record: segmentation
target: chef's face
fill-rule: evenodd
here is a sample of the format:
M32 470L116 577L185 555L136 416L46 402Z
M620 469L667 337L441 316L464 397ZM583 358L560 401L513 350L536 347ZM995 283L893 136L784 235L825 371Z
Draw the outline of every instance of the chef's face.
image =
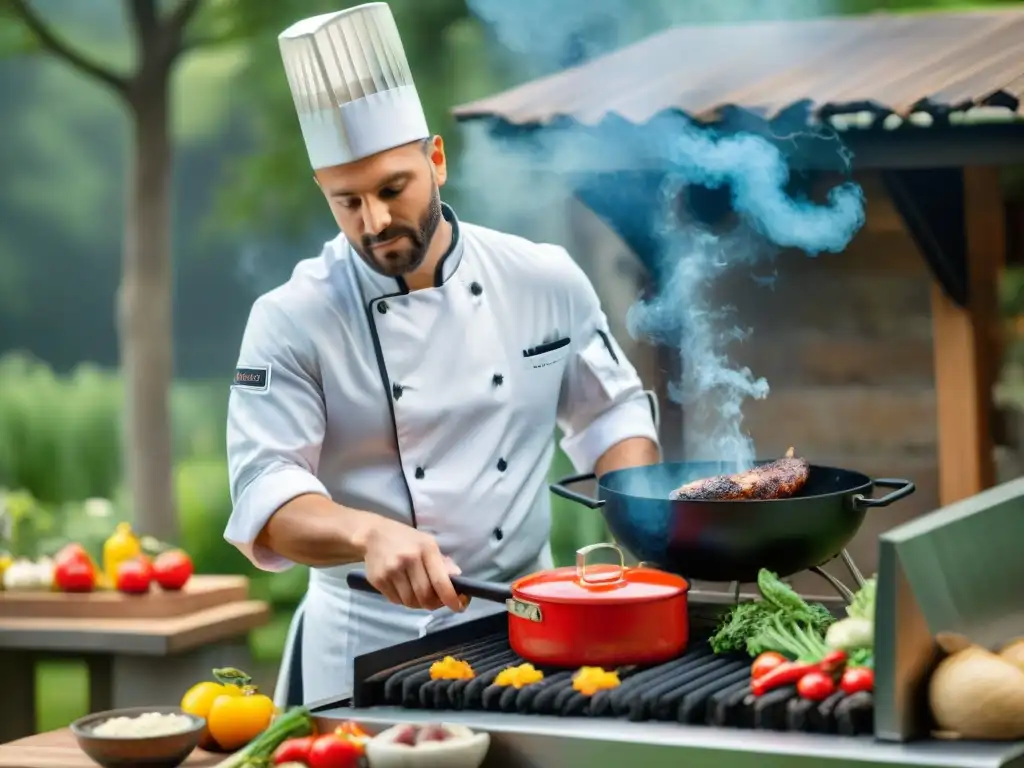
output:
M336 221L355 251L374 269L382 274L393 277L411 273L423 266L432 239L442 217L439 188L446 181L446 161L440 136L398 147L355 162L316 171L316 179L330 205Z

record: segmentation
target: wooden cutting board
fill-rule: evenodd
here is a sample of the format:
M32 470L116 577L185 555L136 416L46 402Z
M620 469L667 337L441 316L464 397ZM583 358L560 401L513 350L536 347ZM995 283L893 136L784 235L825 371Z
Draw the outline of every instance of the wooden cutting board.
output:
M48 732L0 745L0 768L97 768L97 764L92 761L80 750L74 737L69 728ZM188 768L209 768L226 759L228 755L218 755L196 749L182 765Z
M0 590L0 618L115 619L163 619L187 615L228 603L247 600L250 580L243 576L195 575L180 592L165 592L155 587L146 595L128 595L106 590L83 594L69 594L57 592L15 591Z

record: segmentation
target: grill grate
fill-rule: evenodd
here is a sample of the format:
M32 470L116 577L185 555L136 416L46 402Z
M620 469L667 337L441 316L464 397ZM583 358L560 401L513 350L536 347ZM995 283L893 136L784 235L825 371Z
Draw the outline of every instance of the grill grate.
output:
M360 686L359 706L390 706L435 710L479 710L522 714L620 718L632 721L660 721L742 728L848 735L871 734L873 729L873 697L867 692L848 696L840 692L822 702L812 702L799 698L794 687L778 689L760 697L752 696L749 685L750 659L744 655L713 655L705 636L692 641L689 652L676 660L653 667L619 667L621 685L587 697L572 688L573 670L543 668L545 679L519 689L492 684L499 671L524 662L511 649L505 633L497 633L447 648L366 677ZM430 664L449 655L469 662L477 675L471 680L430 680Z

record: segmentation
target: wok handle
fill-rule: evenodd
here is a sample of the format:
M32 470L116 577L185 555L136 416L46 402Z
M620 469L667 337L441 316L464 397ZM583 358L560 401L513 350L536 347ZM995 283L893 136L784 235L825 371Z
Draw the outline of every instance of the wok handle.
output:
M511 589L505 585L457 576L452 576L451 581L457 592L461 595L503 604L512 597ZM353 570L347 574L346 579L348 586L354 590L376 594L381 594L368 580L366 573L362 570Z
M591 509L600 509L606 504L605 500L592 498L583 494L572 491L564 486L597 479L595 473L588 473L564 477L549 486L551 492L560 497L579 504Z
M912 481L903 479L882 478L873 480L873 486L896 489L880 498L868 498L856 493L853 497L853 503L856 508L864 509L868 508L885 507L913 493L917 487Z

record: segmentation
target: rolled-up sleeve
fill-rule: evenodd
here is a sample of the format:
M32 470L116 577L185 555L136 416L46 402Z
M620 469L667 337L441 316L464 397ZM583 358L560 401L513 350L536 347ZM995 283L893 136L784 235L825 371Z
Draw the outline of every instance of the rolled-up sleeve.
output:
M307 334L299 334L287 314L265 296L254 304L244 333L235 380L228 399L227 446L232 511L224 536L261 569L282 572L294 563L254 543L269 518L283 505L302 494L330 495L316 475L326 426L326 412L318 366Z
M628 438L643 437L657 443L658 437L650 404L638 374L610 332L607 320L593 286L579 267L573 261L572 356L566 367L559 400L558 423L564 435L560 445L578 472L591 472L602 455L616 444Z

